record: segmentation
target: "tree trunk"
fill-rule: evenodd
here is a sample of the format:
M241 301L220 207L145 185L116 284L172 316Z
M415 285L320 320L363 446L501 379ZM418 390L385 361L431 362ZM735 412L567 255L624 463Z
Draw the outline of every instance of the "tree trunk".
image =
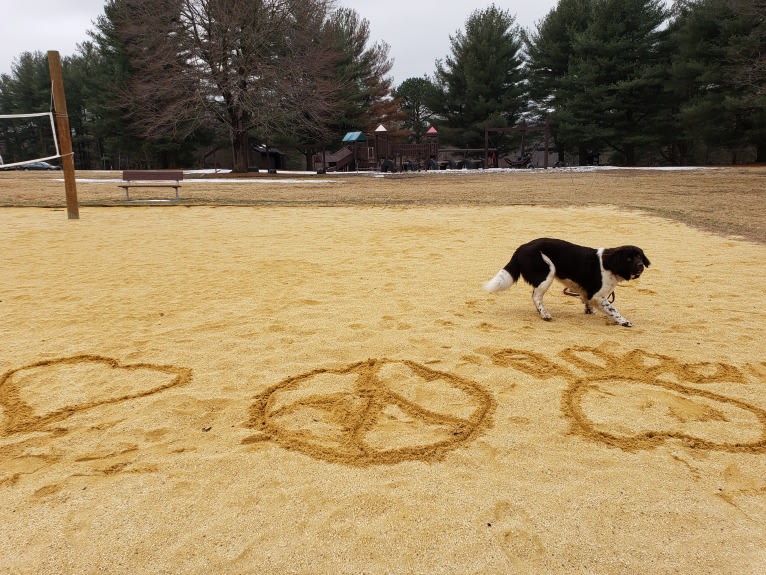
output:
M582 146L578 146L578 165L583 166L590 164L590 155L587 149Z
M249 136L247 131L237 130L234 135L233 140L233 171L237 173L247 173L249 166Z
M756 160L755 158L756 163L766 163L766 142L760 142L756 144Z
M636 165L635 146L631 144L627 144L624 149L626 165L631 167Z

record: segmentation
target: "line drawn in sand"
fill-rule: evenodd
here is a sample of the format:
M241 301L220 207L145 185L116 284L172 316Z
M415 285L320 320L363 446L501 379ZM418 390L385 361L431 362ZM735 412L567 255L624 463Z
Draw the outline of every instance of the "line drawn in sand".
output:
M272 441L286 449L300 452L320 460L358 466L396 463L408 460L431 461L440 459L448 452L471 441L490 426L495 404L492 394L476 383L452 374L438 371L408 360L369 359L338 369L318 369L286 379L259 394L250 409L250 418L246 425L258 432L243 440L243 444Z
M766 453L766 410L741 400L696 387L708 384L744 384L748 382L743 371L733 365L721 362L685 363L668 356L636 350L621 353L611 352L601 347L578 346L562 350L558 355L570 365L556 363L537 353L523 350L505 349L492 353L493 364L510 367L542 379L561 377L570 383L562 397L562 411L571 422L573 433L628 451L655 448L670 440L678 440L690 448L745 453Z

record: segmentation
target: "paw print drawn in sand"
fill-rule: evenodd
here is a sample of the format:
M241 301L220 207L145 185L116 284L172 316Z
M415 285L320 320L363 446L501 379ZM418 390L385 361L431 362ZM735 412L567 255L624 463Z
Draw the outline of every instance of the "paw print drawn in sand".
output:
M670 440L678 440L690 448L734 452L766 453L766 410L737 399L697 387L715 383L738 384L748 383L744 373L735 366L720 362L685 363L671 357L635 350L624 353L613 353L602 348L572 347L558 354L570 365L555 363L538 353L513 349L499 350L492 355L493 363L505 367L512 367L541 379L561 377L570 382L562 397L562 411L571 420L573 433L628 451L654 448Z
M77 413L103 405L112 404L148 396L173 387L187 384L191 379L191 369L181 367L143 363L123 364L114 359L95 355L79 355L70 357L47 360L9 371L0 376L0 406L2 413L0 424L0 437L22 432L51 430L51 425L62 421Z
M489 426L495 403L492 395L476 383L452 374L437 371L411 361L396 361L385 359L371 359L339 369L319 369L286 379L260 393L251 407L248 426L258 432L242 441L247 444L270 440L287 449L298 451L320 460L358 466L396 463L408 460L432 461L442 458L447 452L471 441Z

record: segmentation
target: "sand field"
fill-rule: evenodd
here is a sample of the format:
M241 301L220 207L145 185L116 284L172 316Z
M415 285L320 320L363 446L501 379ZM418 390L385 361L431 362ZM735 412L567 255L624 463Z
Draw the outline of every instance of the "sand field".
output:
M0 572L14 574L613 574L766 573L766 278L765 169L741 170L575 172L252 179L250 183L209 177L184 183L179 202L166 202L173 190L141 190L126 202L111 173L79 174L80 220L66 220L60 174L0 173L0 497ZM641 245L653 264L640 279L617 288L615 305L635 326L627 329L582 313L581 303L555 287L545 297L553 322L539 320L525 284L491 296L480 288L524 241L547 234L594 246Z

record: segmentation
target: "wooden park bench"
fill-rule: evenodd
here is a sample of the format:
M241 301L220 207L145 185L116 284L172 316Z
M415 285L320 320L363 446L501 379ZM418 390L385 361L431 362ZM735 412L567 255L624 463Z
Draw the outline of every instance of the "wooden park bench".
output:
M171 187L175 189L175 195L177 200L179 197L179 190L184 173L180 170L124 170L122 174L123 182L117 186L125 189L126 197L129 201L129 188L134 187Z

